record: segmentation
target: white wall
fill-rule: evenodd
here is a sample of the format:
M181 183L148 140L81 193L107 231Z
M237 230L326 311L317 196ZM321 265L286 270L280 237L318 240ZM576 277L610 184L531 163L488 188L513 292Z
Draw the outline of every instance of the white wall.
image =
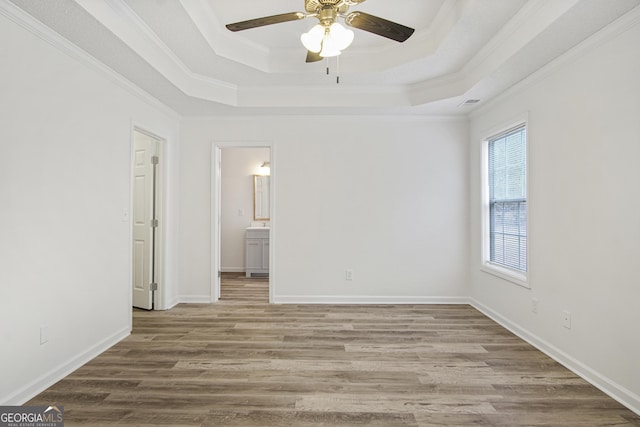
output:
M169 112L152 107L85 62L71 57L72 47L65 53L0 14L0 154L0 404L19 404L129 333L131 327L130 248L131 236L129 220L124 219L123 210L130 208L131 143L132 125L137 124L167 139L169 158L175 158L179 120ZM173 192L177 164L169 163L168 206L177 205ZM176 268L168 265L165 272L169 299L176 289ZM40 326L48 326L49 341L40 345ZM175 246L176 229L168 229L167 244ZM176 223L175 209L167 209L166 219ZM167 253L168 258L175 259L175 253Z
M276 215L272 220L272 240L276 269L270 273L276 302L413 301L448 301L467 295L468 213L468 132L465 121L407 118L270 117L265 118L186 119L182 123L181 150L181 252L191 254L183 257L180 270L181 289L185 300L210 300L211 274L211 159L211 146L214 141L268 141L273 143L272 176ZM346 268L354 269L355 281L345 282Z
M386 117L294 117L179 119L170 111L125 89L125 85L50 44L0 15L0 178L0 404L18 404L128 334L131 326L130 225L122 211L130 207L131 132L134 124L167 140L167 195L165 207L167 233L165 308L181 300L211 300L211 148L213 141L272 142L276 220L273 224L276 270L271 274L276 302L417 302L464 301L471 294L475 305L640 412L640 342L638 336L640 289L634 267L640 254L640 167L640 107L637 100L640 89L639 24L602 42L542 73L472 116L470 134L465 120ZM529 111L531 232L530 291L480 272L480 140L489 129ZM571 310L574 324L569 331L561 326L561 311ZM49 342L40 346L40 326L48 326ZM355 270L354 282L343 280L347 267ZM531 312L531 298L539 299L538 315Z
M637 269L640 258L640 166L640 103L640 56L637 51L640 40L640 13L624 20L625 26L615 25L531 80L474 116L471 125L471 186L472 250L471 263L472 295L479 307L640 412L640 309L640 283ZM530 257L531 290L525 289L480 271L480 142L488 129L509 121L515 115L529 111ZM566 330L562 325L562 313L565 309L572 313L572 328ZM538 315L531 312L531 299L539 299Z
M245 241L246 227L250 226L253 219L254 199L253 187L254 183L254 176L262 163L270 160L270 153L268 148L222 148L222 155L221 179L222 193L221 220L221 272L245 272ZM243 216L238 212L242 210Z

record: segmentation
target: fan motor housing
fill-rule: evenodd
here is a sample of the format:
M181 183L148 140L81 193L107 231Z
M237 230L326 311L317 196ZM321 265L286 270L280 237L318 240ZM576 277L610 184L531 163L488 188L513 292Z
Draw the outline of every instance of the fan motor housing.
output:
M350 4L354 4L359 1L355 0L348 1L342 0L305 0L305 12L314 14L318 13L325 7L330 7L338 13L343 14L347 12L349 8Z

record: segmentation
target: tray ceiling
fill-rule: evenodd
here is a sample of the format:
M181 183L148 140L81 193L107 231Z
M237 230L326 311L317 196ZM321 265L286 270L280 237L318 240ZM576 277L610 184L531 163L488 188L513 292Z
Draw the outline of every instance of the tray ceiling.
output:
M224 28L227 23L282 13L304 11L304 0L253 1L175 0L10 0L18 7L183 115L232 114L396 114L464 114L526 77L640 4L639 0L368 0L349 9L369 13L416 29L414 35L403 44L356 29L354 42L340 57L315 63L305 63L306 52L298 38L318 21L310 18L233 33ZM481 99L480 104L464 105L466 99Z

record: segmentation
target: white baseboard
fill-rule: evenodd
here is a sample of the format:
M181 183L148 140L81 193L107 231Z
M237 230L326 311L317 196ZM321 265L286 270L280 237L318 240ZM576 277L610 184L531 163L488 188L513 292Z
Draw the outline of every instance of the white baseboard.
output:
M177 297L177 303L207 304L212 303L212 300L210 295L181 295Z
M620 385L586 365L544 340L494 311L471 297L470 304L475 308L536 348L602 391L609 396L639 415L640 415L640 396Z
M245 273L246 269L243 267L228 267L224 268L220 268L222 269L220 271L223 273Z
M48 372L38 378L10 395L0 399L1 405L22 405L37 395L79 368L125 338L130 335L130 327L128 326L106 338L70 360Z
M180 303L180 300L177 296L167 303L166 309L165 307L163 310L169 310L173 308L178 304Z
M284 295L286 296L277 296L273 299L275 304L368 304L372 305L393 304L469 304L469 299L466 297L431 297L425 296L421 297L411 296L402 297L386 296L317 296Z

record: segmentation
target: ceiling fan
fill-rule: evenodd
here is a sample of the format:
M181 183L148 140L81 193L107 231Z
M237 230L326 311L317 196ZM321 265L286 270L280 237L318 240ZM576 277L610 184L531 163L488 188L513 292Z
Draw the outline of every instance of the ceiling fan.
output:
M338 22L338 18L342 18L347 26L363 30L390 39L400 42L404 42L414 33L414 29L367 13L356 11L349 13L349 8L364 2L366 0L305 0L305 12L293 12L264 17L228 24L226 28L234 32L275 24L299 20L309 17L315 17L320 22L308 32L301 35L301 40L308 52L306 62L315 62L327 57L340 55L342 51L351 44L354 36L352 31L344 27Z

